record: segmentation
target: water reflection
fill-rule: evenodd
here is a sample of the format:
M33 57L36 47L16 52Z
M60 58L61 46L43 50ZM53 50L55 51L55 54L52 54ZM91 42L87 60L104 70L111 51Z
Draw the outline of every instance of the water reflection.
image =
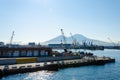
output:
M62 69L56 72L45 71L41 71L29 73L21 74L12 75L2 78L2 80L120 80L120 68L119 70L120 66L120 51L116 50L105 50L103 51L90 51L93 52L95 55L100 56L106 56L111 57L116 59L116 62L114 63L110 63L105 65L97 66L92 65L90 66L82 66L75 68L68 68Z
M13 75L11 76L3 77L2 80L52 80L53 77L51 76L54 76L56 72L48 71L39 71L37 72L28 73L20 74Z

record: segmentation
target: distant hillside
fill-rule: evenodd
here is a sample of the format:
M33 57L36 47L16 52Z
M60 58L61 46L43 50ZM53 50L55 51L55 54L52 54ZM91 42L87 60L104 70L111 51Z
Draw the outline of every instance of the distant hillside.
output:
M74 37L73 38L77 40L77 43L78 41L81 45L83 41L84 42L87 42L85 43L93 42L93 44L98 45L103 45L107 46L108 45L113 45L110 43L98 40L88 38L80 34L76 34L72 36ZM63 36L61 35L59 36L58 36L52 39L45 42L43 43L46 44L57 44L61 43L61 39L63 42ZM66 37L67 44L68 43L72 43L73 41L71 37Z

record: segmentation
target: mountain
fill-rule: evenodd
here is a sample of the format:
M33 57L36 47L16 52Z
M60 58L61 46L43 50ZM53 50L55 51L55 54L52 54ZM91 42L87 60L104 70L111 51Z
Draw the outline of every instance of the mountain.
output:
M73 34L73 39L77 39L75 40L81 44L84 42L89 43L91 42L96 45L105 45L103 46L113 45L110 43L98 40L88 38L80 34L75 34L74 36ZM58 36L52 39L45 42L43 43L46 44L60 44L62 39L63 42L63 36L61 35L59 36ZM70 45L73 41L71 37L66 37L67 44L68 43L70 43Z

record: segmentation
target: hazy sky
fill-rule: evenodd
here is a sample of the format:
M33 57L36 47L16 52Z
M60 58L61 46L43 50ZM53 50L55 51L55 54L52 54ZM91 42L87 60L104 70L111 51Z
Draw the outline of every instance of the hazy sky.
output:
M81 34L89 38L96 39L109 42L108 37L112 39L114 41L120 41L120 0L0 0L0 41L9 42L13 30L15 31L15 35L13 41L14 42L23 42L21 43L28 42L43 42L59 35L61 35L60 29L63 28L66 36L70 36L70 32L73 34Z

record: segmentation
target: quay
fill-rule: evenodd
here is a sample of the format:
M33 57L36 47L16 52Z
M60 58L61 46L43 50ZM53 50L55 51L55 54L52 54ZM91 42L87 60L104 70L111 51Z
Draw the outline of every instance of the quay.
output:
M48 47L21 47L13 48L15 47L10 48L6 47L1 47L0 50L0 78L2 78L4 76L20 73L32 72L36 71L43 70L58 71L60 69L70 67L75 67L91 65L103 65L107 63L115 62L115 60L114 58L106 57L99 57L92 54L94 53L81 52L77 52L67 51L65 48L64 52L60 53L56 51L52 51L52 48Z
M1 65L0 68L0 77L1 77L14 74L20 73L33 72L41 70L57 71L60 69L64 68L73 67L85 66L90 65L105 65L103 64L108 63L115 62L115 59L108 57L91 57L85 56L79 59L73 59L69 60L71 59L61 60L63 59L59 60L53 60L45 62L28 63L20 64L5 65Z

